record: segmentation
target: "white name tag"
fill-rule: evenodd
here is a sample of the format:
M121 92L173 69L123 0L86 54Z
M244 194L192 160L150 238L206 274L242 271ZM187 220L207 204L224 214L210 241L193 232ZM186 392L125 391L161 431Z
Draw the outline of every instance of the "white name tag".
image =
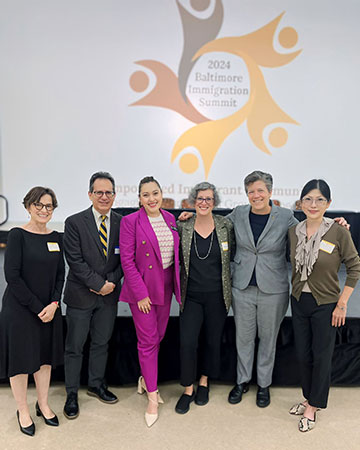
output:
M223 251L228 251L228 242L226 241L221 243Z
M119 247L115 247L114 252L114 254L120 254L120 252Z
M49 252L59 252L60 250L60 248L57 242L47 242L47 244Z
M325 240L322 240L320 244L320 250L325 251L327 253L331 254L333 251L335 247L335 244L332 244L332 243Z

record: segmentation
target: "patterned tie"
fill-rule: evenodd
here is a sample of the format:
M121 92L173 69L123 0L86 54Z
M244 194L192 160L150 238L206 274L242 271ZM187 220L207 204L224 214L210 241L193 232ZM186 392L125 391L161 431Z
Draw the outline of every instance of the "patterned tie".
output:
M107 216L105 215L101 216L101 218L102 221L100 225L99 232L100 239L103 250L105 257L107 256L107 233L106 220Z

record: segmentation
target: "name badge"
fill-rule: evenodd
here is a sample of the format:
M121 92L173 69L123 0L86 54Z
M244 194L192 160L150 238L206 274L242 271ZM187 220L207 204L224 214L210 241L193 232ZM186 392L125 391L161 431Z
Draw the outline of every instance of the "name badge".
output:
M120 253L119 247L115 247L114 252L114 254L119 255L117 254L121 254Z
M47 244L49 252L60 252L60 248L57 242L47 242Z
M335 244L332 244L332 243L325 240L322 240L320 244L320 250L321 250L327 253L331 254L333 251L335 247Z
M226 241L221 243L223 251L228 251L228 242Z

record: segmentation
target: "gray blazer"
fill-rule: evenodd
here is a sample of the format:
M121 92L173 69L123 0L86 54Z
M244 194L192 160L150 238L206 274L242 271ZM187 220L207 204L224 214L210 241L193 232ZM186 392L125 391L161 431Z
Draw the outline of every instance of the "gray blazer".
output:
M273 205L271 211L269 219L255 247L253 235L250 224L249 216L251 205L242 205L236 207L227 217L233 222L234 226L236 245L236 253L234 258L232 278L232 285L240 290L247 289L255 267L257 284L260 290L265 293L273 294L285 292L289 290L289 285L286 255L287 234L290 227L298 223L291 210Z
M110 232L107 258L104 254L100 243L99 234L91 207L83 211L67 218L65 222L64 239L64 246L65 256L70 269L67 278L64 293L64 303L72 307L83 309L91 308L95 303L97 299L97 294L91 292L90 289L94 290L98 292L107 280L117 285L113 292L103 297L105 303L117 303L120 291L120 281L123 275L120 263L119 246L119 232L121 216L113 211L111 211L110 218Z

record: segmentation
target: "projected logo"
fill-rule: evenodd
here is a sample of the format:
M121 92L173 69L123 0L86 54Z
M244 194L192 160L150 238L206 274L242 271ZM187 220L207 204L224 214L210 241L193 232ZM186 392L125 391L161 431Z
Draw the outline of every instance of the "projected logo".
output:
M176 0L183 26L184 44L177 75L164 63L154 60L143 60L135 62L155 74L155 86L144 96L129 106L153 106L167 108L180 114L195 124L178 138L171 153L171 162L177 161L181 170L185 173L193 173L198 169L201 159L207 179L217 153L228 136L246 122L247 132L253 144L260 150L271 155L270 148L280 148L286 144L289 135L283 124L299 124L280 108L272 97L266 85L262 68L274 68L289 64L302 50L288 51L297 44L298 36L295 28L285 27L276 32L283 13L263 27L247 35L217 38L223 22L223 6L221 0L190 0L191 12ZM149 91L150 78L144 70L137 70L130 76L130 86L137 93ZM281 52L274 48L274 41Z

